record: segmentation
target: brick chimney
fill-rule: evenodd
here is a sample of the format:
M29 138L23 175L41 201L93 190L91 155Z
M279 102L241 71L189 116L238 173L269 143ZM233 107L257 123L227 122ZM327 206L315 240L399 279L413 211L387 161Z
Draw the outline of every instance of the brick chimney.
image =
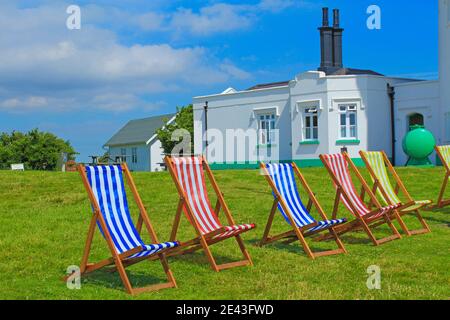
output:
M319 70L322 71L327 72L328 69L333 67L333 28L329 26L329 8L323 8L323 20L322 25L319 29L320 33L321 49L321 64Z
M340 26L340 13L338 9L333 9L333 26L329 25L329 8L323 8L323 18L322 25L319 29L321 42L321 63L319 71L323 71L328 74L332 73L343 67L343 50L342 41L344 28L343 30Z

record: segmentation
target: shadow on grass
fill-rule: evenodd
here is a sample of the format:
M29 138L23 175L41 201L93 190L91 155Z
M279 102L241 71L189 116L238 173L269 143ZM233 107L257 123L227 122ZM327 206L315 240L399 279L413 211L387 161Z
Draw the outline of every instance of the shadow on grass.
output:
M303 248L303 247L299 240L297 240L291 243L287 244L280 240L279 242L275 242L265 245L264 248L270 249L276 251L282 250L287 252L292 253L303 255L307 258L307 255ZM307 241L310 248L314 253L318 253L336 249L338 248L334 240L321 241L321 243L326 243L330 245L330 248L326 248L318 247L314 246L313 238L307 238L306 242ZM256 247L260 247L260 240L250 240L249 242ZM332 246L335 245L335 247Z
M175 256L169 257L169 262L180 261L188 263L194 264L205 267L205 268L210 269L210 264L208 259L203 249L193 253L186 254L182 254ZM219 265L221 264L234 262L244 259L240 256L236 258L232 258L220 255L212 251L212 255L215 261Z
M118 272L110 272L109 269L104 269L82 276L82 283L97 286L101 286L110 289L119 290L125 292L125 288L121 279ZM167 282L167 279L164 277L156 277L151 275L151 274L127 270L127 274L130 281L134 289L135 288L144 287Z
M432 217L428 217L424 219L427 221L433 221L433 222L445 225L446 227L450 227L450 222L448 221L443 220ZM450 218L450 214L449 212L449 216Z

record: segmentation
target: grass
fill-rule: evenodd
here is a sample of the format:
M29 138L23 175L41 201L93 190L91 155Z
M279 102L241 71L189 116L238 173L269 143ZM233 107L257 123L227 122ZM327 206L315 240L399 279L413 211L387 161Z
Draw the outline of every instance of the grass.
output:
M217 180L238 223L256 223L259 228L243 236L256 266L229 270L217 274L212 272L203 253L170 259L170 264L180 288L145 294L134 297L125 294L118 275L101 271L83 279L81 290L69 290L61 280L68 266L80 263L90 216L90 208L78 174L38 172L17 173L0 171L0 299L272 299L449 299L450 275L450 209L424 213L433 233L401 239L375 248L363 233L352 233L342 237L349 254L320 258L311 262L297 243L289 245L276 244L261 248L253 246L261 237L273 199L264 178L256 171L216 171ZM177 203L177 193L168 173L135 173L134 178L161 241L168 240ZM436 199L443 175L443 168L425 169L401 168L399 172L410 191L417 199ZM302 170L324 208L329 213L333 204L334 192L329 178L323 168ZM164 281L164 275L158 262L143 262L129 269L129 274L134 285L146 285ZM213 247L213 252L220 263L240 258L235 241L230 240ZM367 268L372 265L380 266L382 274L382 290L367 290ZM104 241L97 232L93 245L92 260L99 260L109 255ZM181 224L180 240L190 239L193 233L185 218ZM286 231L288 227L279 214L274 222L274 232ZM314 249L335 248L334 242L311 244ZM412 227L419 227L414 217L406 217L406 223ZM376 234L381 237L388 234L387 227L380 227ZM339 215L349 217L343 208ZM132 210L136 215L136 207L132 205Z

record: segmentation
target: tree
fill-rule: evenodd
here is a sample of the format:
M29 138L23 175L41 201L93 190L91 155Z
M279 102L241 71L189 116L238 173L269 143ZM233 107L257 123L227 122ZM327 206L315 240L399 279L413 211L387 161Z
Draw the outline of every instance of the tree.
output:
M165 126L157 131L158 139L160 140L165 154L171 154L178 144L179 145L182 141L184 135L183 131L187 134L189 134L190 144L190 151L193 155L194 150L194 146L192 140L194 134L193 115L193 105L188 105L188 106L177 108L178 111L174 122Z
M38 170L55 170L62 153L69 153L69 159L73 160L76 153L69 141L65 141L51 133L38 131L38 129L34 129L25 134L14 130L11 134L5 133L0 134L0 169L4 169L9 168L12 163L24 163L27 169Z

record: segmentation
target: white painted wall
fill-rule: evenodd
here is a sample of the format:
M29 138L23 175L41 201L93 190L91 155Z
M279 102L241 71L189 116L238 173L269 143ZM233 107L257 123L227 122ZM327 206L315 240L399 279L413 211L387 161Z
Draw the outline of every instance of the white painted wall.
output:
M277 106L279 113L276 127L280 129L279 160L307 160L306 165L320 165L319 154L339 153L342 147L346 146L351 157L359 158L359 150L385 150L391 157L391 146L390 101L387 92L387 84L395 85L408 82L408 80L369 75L337 76L327 76L322 72L312 71L300 74L286 87L199 97L194 99L195 140L195 153L199 154L204 153L204 145L201 144L203 128L205 120L204 105L207 100L209 104L208 119L208 128L217 130L225 136L226 129L257 129L258 123L254 114L256 109L262 109ZM340 112L338 108L340 104L357 104L358 143L338 143L339 137ZM303 137L304 108L317 106L319 110L319 145L302 145ZM424 93L417 91L417 97L429 100L430 90L427 86ZM232 163L243 159L222 159L218 162ZM256 154L256 144L250 147L251 153ZM221 153L225 154L226 147Z
M403 151L402 146L402 142L409 129L409 123L408 118L411 114L418 113L423 114L425 127L433 133L439 145L443 142L440 132L440 103L439 94L440 86L439 81L423 81L419 82L412 82L395 85L396 96L395 98L396 112L395 116L396 134L396 153L397 165L404 165L408 161L407 156ZM435 163L435 157L433 154L430 158Z
M155 139L153 143L150 144L150 171L155 172L162 171L164 167L160 165L164 162L164 151L162 148L160 140Z
M440 135L442 138L441 144L450 144L450 0L439 0L439 64L440 86L441 108Z
M292 160L307 160L314 159L319 162L318 155L328 153L328 137L329 133L328 122L327 102L328 98L327 91L327 83L324 72L307 72L297 75L295 80L291 84L291 95L290 100L292 119L292 139ZM319 109L318 111L319 139L320 145L301 145L303 133L303 119L305 107L318 105Z
M195 126L194 130L195 154L203 154L205 150L202 136L205 120L204 105L207 100L209 105L208 112L208 129L214 129L219 131L225 138L227 129L251 129L258 130L258 124L257 114L264 111L258 109L268 109L277 107L279 116L276 121L276 126L280 131L279 155L281 160L289 160L291 157L290 136L291 138L291 127L289 101L289 87L281 87L262 90L248 91L229 94L217 95L194 98L194 118ZM224 157L215 157L217 163L227 163L240 162L246 159L230 158L227 159L226 144L221 152ZM247 158L256 162L258 153L257 142L246 148L248 151Z
M160 163L163 163L164 156L160 141L156 139L147 144L135 145L114 146L109 148L110 157L114 160L116 156L121 156L121 150L122 148L126 149L127 164L131 171L141 172L145 172L152 171L150 172L162 171L163 168L161 167ZM137 147L137 163L132 163L132 148Z
M132 145L118 146L110 147L109 152L110 152L110 156L114 161L116 156L121 156L121 150L122 148L126 149L127 163L128 166L131 171L150 171L150 151L149 147L145 144L139 145ZM137 147L137 163L132 163L132 148Z

